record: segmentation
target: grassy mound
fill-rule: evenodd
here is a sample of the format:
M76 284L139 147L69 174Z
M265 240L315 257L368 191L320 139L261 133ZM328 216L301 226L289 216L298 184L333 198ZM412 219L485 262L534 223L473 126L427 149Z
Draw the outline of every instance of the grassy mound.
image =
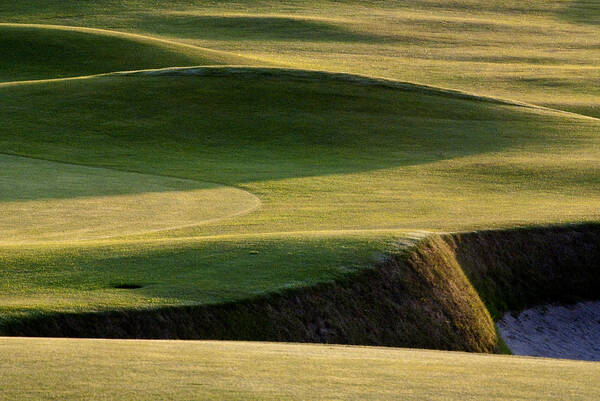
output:
M420 87L392 88L327 78L327 74L303 77L288 76L285 69L267 76L245 71L217 76L111 76L101 78L0 88L6 100L0 114L0 148L3 152L89 165L240 186L260 197L264 205L258 213L237 220L171 233L178 236L324 230L377 229L452 230L545 223L586 221L597 219L600 186L598 121L530 108L499 104ZM30 119L31 111L36 109L38 118Z
M176 66L230 64L250 64L251 60L235 55L142 36L104 30L59 26L0 24L0 51L2 58L0 72L0 82L47 79L90 75L117 71Z
M276 235L217 237L213 238L147 241L115 240L89 243L13 245L0 248L1 293L0 324L26 318L52 316L57 313L104 312L114 310L145 310L162 307L219 304L251 298L292 288L307 287L345 277L349 274L371 266L381 259L384 252L397 252L399 243L406 234L343 235L338 233L329 235ZM142 288L117 288L125 284L133 284ZM125 328L115 325L107 330L117 332ZM153 320L153 324L159 331L164 328ZM131 320L124 325L136 324Z
M485 352L497 351L498 340L489 314L455 259L448 245L437 237L424 240L405 254L389 255L385 260L371 262L372 268L348 270L342 274L313 267L312 278L315 283L259 296L250 295L251 288L244 289L246 300L237 293L237 300L219 305L156 307L150 310L85 313L24 314L4 322L0 330L5 335L64 337L222 339L380 345ZM318 249L317 245L340 246L347 249L348 238L329 240L321 239L311 244L321 263L335 256L345 257L347 251ZM158 294L161 288L151 284L147 290L138 280L137 285L120 284L117 288L139 286L143 290L135 290L139 295ZM202 293L207 285L190 278L187 289ZM249 280L244 274L229 272L236 276L235 285L242 286ZM355 242L352 246L355 253L365 243ZM31 300L23 301L20 307L33 306ZM181 263L181 257L172 257L172 263ZM78 298L93 291L79 291ZM155 277L166 268L156 268ZM323 284L327 276L336 280ZM178 297L185 298L180 285ZM270 273L274 284L278 277ZM108 290L98 288L96 294L103 290L108 295ZM204 247L194 252L206 252ZM295 238L296 246L303 243ZM215 281L211 289L218 289ZM292 272L286 272L288 279ZM63 285L62 292L68 291Z
M498 319L508 310L519 310L530 306L556 302L572 302L597 299L596 287L600 285L595 262L600 254L598 225L573 226L433 235L402 251L389 251L385 259L371 262L371 269L359 268L339 274L319 268L313 271L314 284L253 295L248 292L223 304L158 307L148 310L85 313L77 312L15 315L0 327L5 335L131 338L223 339L380 345L485 352L503 351L502 343L496 334L489 310ZM123 280L113 288L138 290L144 288L140 278ZM348 238L337 237L310 244L314 249L316 244L347 248ZM321 247L319 260L333 260L334 252L325 253ZM151 285L142 292L159 294L160 287ZM248 278L238 272L231 273L238 276L237 282L243 286ZM199 291L204 284L189 279L189 284ZM353 253L366 245L358 241L353 244ZM181 255L170 255L172 262L181 263ZM344 250L336 250L337 258L345 258ZM160 266L154 274L158 276L165 268ZM383 238L374 236L372 246ZM197 252L206 253L206 243ZM79 291L78 297L94 291ZM84 265L79 255L76 266ZM303 242L294 237L295 246ZM328 277L330 282L318 283ZM89 283L101 281L96 277ZM272 275L272 279L286 279Z
M58 213L47 214L49 235L36 237L35 212L23 217L22 226L14 227L15 213L6 216L6 229L23 239L67 240L61 246L45 244L3 247L2 253L4 296L3 315L7 318L59 312L87 312L225 302L331 280L371 265L383 254L404 247L398 244L407 231L429 229L447 230L596 219L600 177L596 164L598 121L430 88L330 74L271 69L212 68L109 76L87 79L8 86L0 89L6 100L1 110L0 145L2 152L105 168L106 176L115 176L112 196L133 196L131 203L152 193L159 198L151 209L141 206L134 227L143 232L133 236L119 212L103 216L98 233L114 236L109 242L70 244L69 240L87 238L77 219L65 225L66 232L58 236L50 232ZM174 200L169 192L163 197L134 176L120 170L197 181L180 196L194 195L202 182L221 182L256 194L263 204L248 215L177 229L168 222L192 224L209 211L183 213L166 206ZM87 209L78 195L99 196L88 192L92 182L79 187L55 186L41 174L29 192L44 188L54 199L44 201L55 211ZM26 200L27 187L14 191L20 172L14 163L3 193ZM214 213L222 206L217 199L230 198L229 192L212 197ZM122 283L142 288L114 288ZM35 109L39 118L28 118ZM155 211L167 217L161 222ZM130 189L126 180L137 181Z
M352 0L321 1L245 0L218 2L202 0L181 0L162 3L151 0L94 1L62 2L35 0L16 5L6 0L6 6L0 8L0 18L5 21L24 22L48 21L55 24L100 27L175 39L209 48L241 53L287 66L358 73L461 89L487 95L505 97L600 116L598 77L600 50L600 4L592 0L570 0L551 2L545 0L515 1L460 0L388 1L367 2Z

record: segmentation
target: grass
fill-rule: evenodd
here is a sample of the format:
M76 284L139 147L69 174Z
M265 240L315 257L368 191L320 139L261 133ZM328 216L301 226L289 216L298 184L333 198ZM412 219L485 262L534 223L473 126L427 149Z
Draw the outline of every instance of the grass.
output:
M105 311L117 309L142 309L161 306L212 304L242 299L290 288L308 286L333 280L371 265L381 259L385 253L399 252L406 243L407 234L399 232L395 234L374 232L349 234L335 233L243 236L239 237L154 241L104 241L95 243L5 246L0 251L0 268L2 272L0 304L0 315L4 320L56 312L76 312ZM140 289L116 289L114 286L125 283L141 285Z
M47 240L76 240L107 237L202 224L208 221L212 222L250 212L260 206L260 201L250 193L235 188L209 183L65 164L5 155L0 155L0 186L2 190L0 197L3 205L0 220L0 230L3 242L8 243Z
M596 218L600 177L597 164L598 122L538 110L446 96L432 91L423 93L366 86L323 79L231 76L220 77L128 76L6 87L0 91L7 96L0 114L2 121L0 145L4 152L127 171L133 171L236 186L257 195L263 201L260 210L248 216L171 233L175 236L192 236L295 231L373 229L450 230L592 220ZM28 110L20 107L27 98L28 106L41 111L38 119L27 119Z
M522 2L511 0L490 2L481 0L378 1L368 3L353 1L253 1L215 2L203 0L184 0L161 5L149 0L79 2L66 6L55 2L39 0L26 5L15 6L9 2L0 9L0 19L17 22L39 22L108 28L176 39L190 44L248 55L267 61L295 67L352 72L456 88L483 94L510 98L600 116L597 87L600 28L597 18L600 8L596 2L589 0L564 0L550 3L542 0Z
M220 303L334 280L374 264L386 254L398 252L428 232L598 221L600 196L600 122L596 119L413 85L382 85L364 77L349 81L328 73L298 73L299 68L363 74L463 90L478 95L500 97L600 117L597 87L600 25L594 22L599 7L588 1L527 1L437 0L367 3L354 1L314 2L180 0L161 4L148 0L56 2L52 0L0 1L0 215L0 321L64 312L85 312ZM424 399L595 398L598 373L594 364L397 350L237 343L128 342L2 339L0 397L74 399L114 398L309 399ZM114 71L219 64L198 74L109 74ZM125 391L116 394L114 384L125 371L114 367L128 366ZM279 70L231 69L239 65L279 66Z
M0 397L10 399L53 399L176 400L199 399L224 400L389 400L393 399L412 400L517 400L562 400L567 399L594 400L600 390L600 368L598 364L585 362L402 349L259 343L39 339L4 339L0 340L0 365L4 369L0 381Z
M315 74L297 78L283 70L271 70L272 76L220 68L206 70L214 76L109 76L69 81L12 85L0 89L5 96L0 143L3 152L70 163L66 164L5 155L0 160L4 164L2 235L4 246L2 269L4 316L221 302L328 280L374 262L369 256L386 251L408 231L438 231L597 220L600 177L597 164L597 121L528 107L499 104L423 88L393 89L341 81ZM143 288L123 291L111 287L118 282L141 284ZM28 118L31 110L39 110L37 119ZM71 241L88 240L71 249Z
M0 51L3 55L0 74L0 82L35 80L89 75L119 71L166 67L180 65L249 64L250 60L239 56L185 45L152 38L102 30L36 25L22 25L0 24Z

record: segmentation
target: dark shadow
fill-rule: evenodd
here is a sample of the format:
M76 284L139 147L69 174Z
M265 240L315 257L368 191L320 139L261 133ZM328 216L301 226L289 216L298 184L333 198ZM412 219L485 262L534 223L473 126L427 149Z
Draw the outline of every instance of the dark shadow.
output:
M149 16L141 18L134 25L139 29L157 34L171 35L175 32L178 38L221 40L250 41L296 41L329 42L379 42L392 39L387 37L353 31L341 23L288 17L206 16L180 15L166 15L164 16Z
M20 151L32 156L125 170L231 184L279 179L349 173L416 165L510 148L545 144L549 135L559 135L570 122L562 120L558 128L553 117L527 113L523 107L509 107L441 92L416 88L394 89L372 85L368 81L342 82L327 78L326 73L305 79L278 72L265 76L247 72L226 76L126 76L7 88L0 92L6 95L0 113L0 151Z
M600 25L600 2L596 0L571 0L564 8L560 9L560 16L565 19L576 23L596 25Z
M4 154L0 154L0 202L40 200L45 199L69 199L100 196L111 196L182 191L219 188L217 184L205 183L189 180L127 172L62 163Z
M118 71L166 67L174 65L219 64L220 62L206 55L190 52L186 53L158 46L151 43L144 43L126 38L85 32L15 26L0 26L0 82L72 77Z
M138 289L143 288L143 285L130 283L121 283L123 284L118 284L112 285L112 288L119 289Z

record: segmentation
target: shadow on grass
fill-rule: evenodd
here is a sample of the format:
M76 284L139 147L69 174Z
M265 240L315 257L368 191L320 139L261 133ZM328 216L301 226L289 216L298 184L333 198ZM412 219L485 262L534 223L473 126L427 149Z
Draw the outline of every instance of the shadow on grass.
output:
M259 181L341 174L416 165L544 142L555 128L548 118L537 118L519 108L413 90L401 90L330 80L325 77L305 80L276 75L267 78L250 74L236 76L108 77L98 79L4 88L0 93L7 95L0 110L0 151L17 153L90 165L231 184Z
M126 38L91 33L54 29L14 26L0 26L0 82L69 77L136 69L166 67L174 65L207 64L220 64L221 62L208 55L197 53L173 50L150 43L144 43Z
M600 2L596 0L573 0L560 10L560 16L565 19L577 23L595 25L600 25Z
M112 196L181 191L220 189L220 185L180 179L119 171L114 170L75 165L4 154L0 154L0 202L25 201L57 199L69 199L102 196Z
M324 21L284 17L234 16L163 15L142 17L136 24L137 28L159 34L171 35L175 32L178 37L185 38L220 40L251 41L285 41L340 42L378 42L385 41L386 37L353 31L340 23Z

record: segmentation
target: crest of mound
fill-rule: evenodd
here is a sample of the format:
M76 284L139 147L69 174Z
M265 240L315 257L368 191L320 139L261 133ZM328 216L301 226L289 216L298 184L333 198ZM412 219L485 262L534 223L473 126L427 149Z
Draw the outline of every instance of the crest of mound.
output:
M117 74L140 76L195 76L221 78L226 77L240 77L250 79L257 79L274 78L282 80L312 82L318 81L323 82L336 82L352 85L372 87L410 92L417 94L488 103L503 106L513 106L575 118L596 121L600 120L594 117L546 107L510 99L479 95L475 93L423 84L350 73L305 69L288 68L272 66L224 65L200 65L196 66L173 67L117 72Z
M234 64L251 64L252 60L240 56L156 38L133 34L99 29L46 25L22 24L0 24L0 52L2 56L2 68L0 68L0 82L50 79L91 75L126 70L135 70L145 68L158 68L179 65L211 65Z
M0 154L0 236L3 243L14 243L48 241L69 241L95 239L135 234L201 224L205 222L228 218L250 212L259 206L260 202L254 195L240 189L216 184L174 178L73 165Z

